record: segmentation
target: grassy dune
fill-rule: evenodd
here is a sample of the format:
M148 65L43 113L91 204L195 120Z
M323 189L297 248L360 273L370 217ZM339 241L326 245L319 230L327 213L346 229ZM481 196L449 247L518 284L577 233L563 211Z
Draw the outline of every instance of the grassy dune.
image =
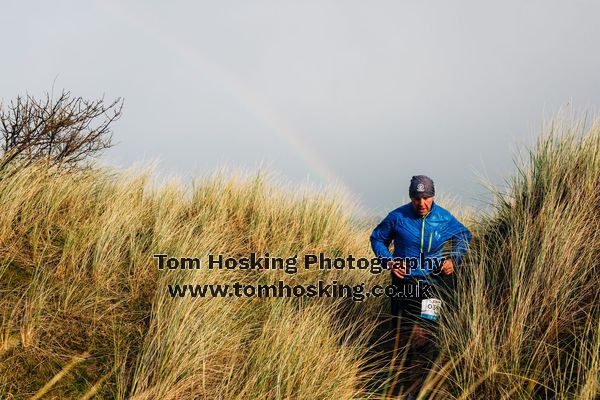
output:
M332 255L371 256L368 240L372 223L356 223L352 204L340 194L284 187L262 173L240 176L217 174L186 190L174 182L154 190L149 172L126 174L97 169L65 172L37 164L0 180L0 397L5 398L110 398L118 399L383 398L390 355L378 353L382 330L377 328L389 311L386 297L358 302L347 299L307 298L277 299L251 298L171 298L166 289L168 283L269 283L279 278L291 284L336 280L348 284L387 284L389 277L358 270L324 271L302 269L301 254L322 252ZM493 212L465 219L475 235L471 252L457 276L457 291L439 333L441 352L426 385L432 398L482 399L511 398L563 398L594 399L600 392L600 302L598 297L600 241L600 125L551 125L534 150L520 162L507 193L497 193ZM174 256L202 256L219 253L240 257L251 252L285 256L300 254L298 274L281 271L215 270L159 271L152 254L165 253Z

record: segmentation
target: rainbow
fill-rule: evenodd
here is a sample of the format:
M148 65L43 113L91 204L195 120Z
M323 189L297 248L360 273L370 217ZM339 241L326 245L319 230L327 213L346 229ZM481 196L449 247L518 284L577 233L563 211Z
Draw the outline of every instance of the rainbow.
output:
M176 39L167 33L158 31L154 26L146 23L137 15L117 2L103 1L96 3L114 18L134 27L179 56L201 69L209 76L214 77L219 84L234 98L253 115L266 126L271 133L286 143L294 153L322 183L333 185L339 190L348 194L352 193L344 182L323 160L319 158L313 150L303 142L298 131L293 128L263 100L237 80L231 74L208 58L199 54L197 50Z

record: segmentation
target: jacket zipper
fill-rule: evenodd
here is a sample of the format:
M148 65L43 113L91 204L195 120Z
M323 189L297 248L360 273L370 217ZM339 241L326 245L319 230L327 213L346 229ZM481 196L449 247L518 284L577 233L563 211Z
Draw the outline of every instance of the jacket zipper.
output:
M420 252L423 253L424 235L425 221L426 215L422 217L422 222L421 239Z
M432 234L432 232L430 232L430 236L429 241L428 250L427 250L429 254L431 248Z

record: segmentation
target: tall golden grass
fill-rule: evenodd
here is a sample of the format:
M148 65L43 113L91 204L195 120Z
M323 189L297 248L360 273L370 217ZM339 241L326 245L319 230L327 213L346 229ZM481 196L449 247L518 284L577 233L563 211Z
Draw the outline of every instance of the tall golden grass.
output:
M94 169L63 171L38 163L0 180L0 393L2 398L223 399L317 399L382 398L387 384L389 355L375 353L381 331L378 327L390 309L386 297L355 302L350 299L306 298L171 298L165 289L168 283L270 283L279 278L291 284L336 280L348 284L388 284L388 274L375 275L359 270L320 271L301 268L293 276L282 271L212 270L159 271L152 254L165 253L174 256L201 256L218 253L240 256L253 252L284 256L323 252L332 255L371 256L368 239L373 224L357 222L352 201L338 193L285 187L263 172L238 176L220 173L197 182L190 191L173 182L155 188L150 171L128 173ZM599 392L600 303L598 298L600 241L600 128L596 124L551 125L528 158L521 162L506 194L497 192L493 213L461 216L475 235L470 253L457 274L457 288L438 332L441 353L430 374L421 398L465 399L560 398L595 399Z
M600 290L600 125L598 120L558 120L549 124L533 149L522 154L517 161L517 173L510 179L506 193L494 189L495 207L493 214L479 217L469 259L462 274L458 274L458 291L454 297L454 312L449 313L440 332L446 358L439 363L438 386L460 398L557 398L596 399L600 391Z

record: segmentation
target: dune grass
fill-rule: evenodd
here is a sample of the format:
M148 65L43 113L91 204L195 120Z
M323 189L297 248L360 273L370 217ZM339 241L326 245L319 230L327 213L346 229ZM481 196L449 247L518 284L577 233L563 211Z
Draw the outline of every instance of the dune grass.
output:
M373 352L380 338L376 327L389 311L388 298L376 298L355 302L350 299L306 298L170 298L165 285L172 283L270 283L280 278L291 285L337 280L347 284L387 284L389 277L358 270L303 270L300 256L308 252L372 257L368 239L372 225L356 222L353 203L339 193L284 187L262 172L237 176L220 173L197 182L190 191L173 182L154 188L151 171L127 173L96 169L63 171L38 163L0 180L0 398L61 398L176 399L199 398L246 399L382 398L384 382L374 382L375 376L386 376L386 357ZM598 298L600 241L600 133L599 124L551 124L535 148L521 161L506 193L497 193L492 213L460 217L475 234L470 253L457 275L457 291L453 294L438 335L441 350L422 397L461 399L566 398L595 399L599 392L600 303ZM283 256L300 255L299 272L243 270L158 270L154 254L204 257L207 253L243 256L252 252Z
M491 214L479 218L464 273L458 275L458 292L454 299L454 312L450 312L440 333L446 357L438 363L441 373L434 382L441 388L462 398L559 398L596 399L599 393L600 300L599 296L600 266L600 126L597 122L590 126L581 121L551 123L533 149L517 160L517 173L510 179L506 193L495 191L495 209Z
M158 271L154 253L203 257L208 253L238 256L253 252L284 256L317 252L333 254L369 252L360 229L351 224L349 203L308 190L298 193L280 188L262 173L237 177L217 175L199 182L190 194L177 185L166 185L156 191L148 190L150 174L118 175L96 170L62 172L36 164L4 180L0 186L3 209L0 218L1 284L2 296L0 388L6 397L27 398L42 388L74 358L85 353L90 355L46 391L59 397L81 397L101 380L98 396L110 398L279 398L283 397L318 398L329 394L346 398L360 392L366 380L361 370L373 321L381 304L374 302L355 304L351 300L228 298L170 298L166 290L167 283L259 283L282 279L291 284L336 279L351 284L379 278L361 271L322 272L302 269L294 276L281 271L230 271L226 270Z

